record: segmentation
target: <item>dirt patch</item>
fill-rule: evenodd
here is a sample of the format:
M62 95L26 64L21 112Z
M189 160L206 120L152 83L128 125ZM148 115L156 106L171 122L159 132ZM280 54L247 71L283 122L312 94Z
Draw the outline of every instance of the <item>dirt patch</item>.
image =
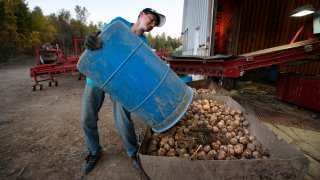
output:
M0 85L1 89L0 102L0 136L1 140L0 149L0 179L112 179L140 179L140 175L134 171L131 165L130 160L127 156L124 145L119 135L114 126L109 98L107 97L100 113L99 131L104 154L94 170L88 175L83 175L80 170L82 164L87 153L83 140L83 134L80 125L81 106L82 96L85 84L84 80L79 81L76 75L63 76L55 78L59 81L59 86L49 87L47 82L43 82L43 91L32 91L33 79L29 77L29 70L34 64L34 57L23 56L18 58L10 59L8 62L0 64ZM144 133L145 127L141 122L134 120L137 133L140 138Z

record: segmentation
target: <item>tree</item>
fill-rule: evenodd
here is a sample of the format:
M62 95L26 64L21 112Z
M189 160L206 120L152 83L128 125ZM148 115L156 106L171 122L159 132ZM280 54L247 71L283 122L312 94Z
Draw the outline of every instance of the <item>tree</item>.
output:
M29 34L31 31L30 26L31 28L31 19L32 21L31 15L26 3L22 0L23 1L17 1L17 3L15 7L15 11L14 13L17 18L17 32L22 34L25 35Z
M159 35L156 35L154 38L154 47L153 48L157 50L160 50L160 46L159 41L160 37L159 39Z
M167 38L167 45L166 45L168 50L173 50L174 42L174 41L169 35Z
M0 17L0 51L1 49L0 55L1 61L3 61L7 59L16 52L19 47L17 44L19 41L19 36L17 22L17 18L15 14L15 10L16 6L19 1L11 0L7 0L3 1L0 1L1 16Z
M32 34L30 34L30 38L32 38L33 48L34 47L35 47L48 42L50 43L51 42L55 39L57 32L56 28L51 24L49 18L44 16L42 11L40 7L36 6L32 12L31 11L32 27L31 25ZM40 38L38 39L33 39L34 38Z
M181 45L179 39L171 38L170 36L166 36L165 33L163 33L159 36L160 35L156 35L154 38L150 32L148 33L146 33L146 37L149 43L151 48L158 50L167 50L172 51Z
M95 24L94 26L92 22L91 21L89 26L86 26L86 21L89 14L86 8L84 7L82 8L81 6L77 5L75 9L76 14L77 18L76 20L72 19L71 22L71 27L73 34L73 38L81 38L86 37L87 34L89 34L89 32L95 31L97 28Z
M84 7L82 8L81 6L77 5L76 5L75 9L77 20L78 20L82 23L85 24L88 16L89 16L89 14L86 8Z
M100 21L96 24L98 25L94 25L95 27L96 29L100 29L105 25L107 24L101 21ZM92 27L93 23L93 22L91 22L90 21L89 30L91 25Z
M150 31L149 33L147 33L146 37L148 42L149 42L151 48L154 48L154 44L155 46L154 41L154 40Z
M71 23L71 16L70 11L63 9L61 9L56 16L56 14L51 14L49 17L49 18L51 22L57 30L57 35L54 41L55 44L59 44L62 49L64 54L66 55L69 54L69 49L72 45L73 43L73 39Z
M72 19L70 24L72 32L72 38L74 38L85 37L87 33L86 30L86 28L85 23L84 25L81 21Z
M160 50L164 50L167 49L166 44L166 36L164 32L163 32L159 38L159 48Z

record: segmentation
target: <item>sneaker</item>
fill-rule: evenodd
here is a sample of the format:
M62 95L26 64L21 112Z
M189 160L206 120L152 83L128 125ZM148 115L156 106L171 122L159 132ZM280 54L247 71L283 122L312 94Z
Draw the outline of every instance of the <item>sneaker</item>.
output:
M138 171L141 172L142 172L142 168L140 162L137 157L137 154L133 154L135 155L131 156L132 164L133 168Z
M99 154L95 155L90 154L86 157L85 162L83 165L82 170L85 174L89 173L92 170L99 159L101 157L102 153L97 153Z

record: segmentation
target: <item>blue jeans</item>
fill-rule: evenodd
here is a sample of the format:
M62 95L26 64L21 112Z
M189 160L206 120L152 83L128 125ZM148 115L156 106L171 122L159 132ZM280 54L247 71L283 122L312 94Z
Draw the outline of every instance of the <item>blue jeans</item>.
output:
M99 119L98 114L104 101L105 96L105 92L98 87L93 87L86 85L83 97L82 112L81 119L81 123L84 133L85 142L86 146L91 154L95 155L101 151L101 146L99 141L99 137L97 123ZM124 141L126 147L127 153L130 157L135 154L139 146L137 141L133 123L131 117L130 112L118 102L114 100L110 96L112 106L114 122L117 129L121 136Z

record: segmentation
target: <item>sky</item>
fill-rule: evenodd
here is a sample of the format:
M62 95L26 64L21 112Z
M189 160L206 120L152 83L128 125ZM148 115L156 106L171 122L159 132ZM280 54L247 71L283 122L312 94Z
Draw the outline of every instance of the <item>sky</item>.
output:
M166 16L166 24L162 27L156 27L150 32L153 36L157 34L161 35L164 32L167 36L171 36L173 38L179 38L181 33L183 10L183 0L25 0L30 10L33 10L35 6L39 6L42 10L44 15L48 15L52 13L58 13L62 8L71 12L72 18L76 18L75 8L77 4L82 7L86 7L89 14L87 21L88 23L91 21L95 23L99 22L99 21L108 23L114 18L120 16L129 21L135 22L138 16L139 12L143 9L148 7L154 9L158 12Z

